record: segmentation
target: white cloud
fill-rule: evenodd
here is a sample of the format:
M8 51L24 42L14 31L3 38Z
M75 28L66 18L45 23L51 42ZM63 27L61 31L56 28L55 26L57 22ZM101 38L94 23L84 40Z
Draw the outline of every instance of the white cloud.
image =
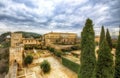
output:
M15 2L14 0L0 0L0 3L5 5L2 8L0 5L0 25L1 23L0 29L7 31L8 30L13 31L14 28L14 31L20 30L31 31L33 28L35 32L46 32L51 30L62 31L80 32L82 27L84 26L85 21L88 17L92 19L95 26L94 26L97 31L100 29L98 28L97 30L96 27L100 27L103 25L107 26L105 27L112 25L110 26L118 27L115 25L119 25L120 23L120 19L117 14L118 14L120 9L117 5L119 1L118 0L114 1L110 1L106 2L105 1L101 1L98 3L94 2L94 0L93 1L87 0L29 0L30 3L26 3L28 4L32 3L35 7L32 7L30 4L29 6L24 3L28 1L19 2ZM115 7L116 6L118 7ZM25 29L26 28L28 29Z

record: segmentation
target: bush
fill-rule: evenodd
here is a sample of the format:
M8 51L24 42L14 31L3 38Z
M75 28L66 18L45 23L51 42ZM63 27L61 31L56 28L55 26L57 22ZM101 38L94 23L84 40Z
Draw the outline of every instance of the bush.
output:
M62 52L63 51L59 50L49 47L46 48L52 53L58 57L61 57L62 53Z
M67 59L63 57L62 58L62 64L70 69L75 72L78 73L80 68L80 65Z
M46 73L50 72L51 66L50 68L50 63L46 60L44 60L40 65L41 68L44 73Z
M72 46L71 49L74 50L80 50L81 49L80 45L74 45L76 46Z
M24 64L27 65L32 63L33 61L33 56L29 55L27 55L24 60Z
M64 52L68 52L72 51L72 48L70 47L65 48L61 49L63 53Z
M57 51L57 49L54 53L57 57L61 57L62 53L61 51Z
M50 51L53 52L55 51L54 48L50 48Z

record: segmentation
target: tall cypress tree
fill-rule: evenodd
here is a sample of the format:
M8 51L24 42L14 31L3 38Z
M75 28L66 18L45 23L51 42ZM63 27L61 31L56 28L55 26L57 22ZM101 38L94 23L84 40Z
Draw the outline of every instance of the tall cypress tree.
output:
M118 41L117 42L116 52L115 59L116 57L115 64L115 73L114 78L120 78L120 33L119 31Z
M99 48L98 57L98 59L96 67L96 78L113 78L113 66L112 68L113 64L113 59L110 48L109 47L105 38L104 38Z
M106 34L106 39L110 48L112 49L112 42L110 34L108 28Z
M80 75L79 73L80 77L78 78L93 78L92 75L93 77L96 62L95 53L95 40L94 42L95 34L94 33L92 20L88 18L86 21L85 25L81 34L81 49L82 47L81 51L81 55L80 60L81 64L80 69Z
M105 33L104 26L102 26L101 31L100 38L99 47L105 37Z

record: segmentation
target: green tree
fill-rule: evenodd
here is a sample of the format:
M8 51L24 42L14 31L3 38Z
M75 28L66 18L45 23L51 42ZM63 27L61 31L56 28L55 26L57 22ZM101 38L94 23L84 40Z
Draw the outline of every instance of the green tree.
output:
M44 73L48 73L49 72L51 68L50 63L46 60L44 60L40 65L41 68Z
M114 78L120 78L120 33L119 31L119 35L117 43L116 51L115 58L116 58L115 63L115 73Z
M113 78L113 66L112 68L113 64L113 59L110 48L109 47L105 38L104 38L102 43L101 44L99 48L98 57L98 59L96 67L96 78Z
M106 39L110 48L112 49L112 42L110 34L108 28L106 34Z
M104 26L102 26L100 36L100 38L99 47L105 37L105 33Z
M95 40L95 34L94 33L92 20L88 18L86 21L85 26L83 29L82 33L81 34L81 56L80 60L81 64L80 67L79 78L93 78L93 76L95 68L96 63L95 52L95 43L94 38Z
M33 61L33 56L31 55L27 55L24 60L24 64L27 65L32 63Z

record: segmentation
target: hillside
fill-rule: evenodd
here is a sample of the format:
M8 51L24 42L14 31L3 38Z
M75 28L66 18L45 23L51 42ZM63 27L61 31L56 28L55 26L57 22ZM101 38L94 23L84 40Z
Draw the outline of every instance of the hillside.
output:
M30 32L18 31L15 33L22 33L24 38L32 38L30 37L35 38L40 38L41 36L41 35L36 33Z

